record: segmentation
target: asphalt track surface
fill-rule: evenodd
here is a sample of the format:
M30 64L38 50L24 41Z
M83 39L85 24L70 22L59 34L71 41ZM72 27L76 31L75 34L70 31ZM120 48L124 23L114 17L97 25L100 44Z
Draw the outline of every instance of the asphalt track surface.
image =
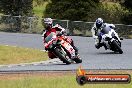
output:
M68 36L70 37L74 40L75 44L79 49L79 52L81 57L83 61L81 64L76 64L66 65L62 63L59 59L55 59L46 61L42 61L40 62L23 64L11 65L0 66L0 72L5 71L57 71L66 70L64 71L71 70L76 70L80 65L85 69L91 70L92 68L94 70L98 69L102 70L106 69L110 70L132 69L132 39L124 39L122 42L122 48L124 52L123 54L116 54L109 50L105 50L104 47L97 49L94 46L94 41L92 37L88 37L72 36ZM43 46L41 35L37 34L30 34L12 33L8 33L0 32L0 45L21 46L19 47L23 47L32 48L43 50L44 49ZM10 57L9 59L11 59Z

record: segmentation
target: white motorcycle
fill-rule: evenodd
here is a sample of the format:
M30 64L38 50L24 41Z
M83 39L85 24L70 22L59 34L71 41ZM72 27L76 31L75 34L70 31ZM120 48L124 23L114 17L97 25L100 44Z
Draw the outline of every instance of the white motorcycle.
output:
M101 32L102 40L101 38L101 43L104 43L107 49L109 49L115 52L119 52L121 55L123 52L121 48L121 40L118 35L115 31L115 30L109 27L106 27L102 29Z

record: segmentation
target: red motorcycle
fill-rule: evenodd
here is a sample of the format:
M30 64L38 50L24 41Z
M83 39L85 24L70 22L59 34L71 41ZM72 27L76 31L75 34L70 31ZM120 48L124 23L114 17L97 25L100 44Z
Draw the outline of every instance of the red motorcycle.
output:
M45 42L45 48L49 50L48 51L52 52L52 53L62 61L64 62L62 63L70 64L74 61L77 63L82 63L82 60L78 54L78 57L75 56L75 51L73 47L66 41L65 41L63 36L57 36L56 33L52 32L53 33L50 33L45 39L46 44Z

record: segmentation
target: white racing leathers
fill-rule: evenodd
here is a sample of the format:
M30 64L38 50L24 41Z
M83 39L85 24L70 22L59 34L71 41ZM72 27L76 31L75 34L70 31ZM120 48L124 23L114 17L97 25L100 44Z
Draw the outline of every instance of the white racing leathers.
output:
M115 27L115 25L113 24L103 23L103 26L102 24L101 28L98 29L96 26L96 24L95 22L91 30L92 34L92 38L93 37L95 41L95 45L97 45L99 42L99 33L102 31L100 30L105 28L108 29L112 29L110 28L114 29Z
M121 41L118 35L115 31L114 28L116 27L112 24L110 24L104 23L100 29L97 29L95 26L94 24L94 26L91 31L92 31L93 37L95 40L95 44L100 45L99 46L99 48L98 47L98 46L95 45L95 46L98 50L102 45L103 46L104 46L106 50L109 49L115 52L119 52L121 55L123 52L121 48Z

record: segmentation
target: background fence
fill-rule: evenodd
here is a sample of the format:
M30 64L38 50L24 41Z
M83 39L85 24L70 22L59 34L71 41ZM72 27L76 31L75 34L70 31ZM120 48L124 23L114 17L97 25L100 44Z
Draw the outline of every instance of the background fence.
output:
M1 31L14 32L32 33L42 33L43 28L44 30L42 19L43 21L43 18L33 17L29 17L17 16L1 15L0 18L0 29ZM77 21L61 20L54 19L54 24L58 24L65 28L67 32L67 34L72 35L87 36L91 36L91 27L92 27L94 22L89 22ZM115 24L117 28L117 32L118 32L120 36L128 38L131 37L132 39L132 25L116 24Z
M95 22L90 22L76 21L62 20L54 20L54 23L58 23L59 24L67 29L67 33L70 35L74 35L87 36L91 36L92 34L91 33L91 29L94 23ZM116 28L117 33L118 31L119 36L127 38L132 38L132 25L117 24L115 24Z

